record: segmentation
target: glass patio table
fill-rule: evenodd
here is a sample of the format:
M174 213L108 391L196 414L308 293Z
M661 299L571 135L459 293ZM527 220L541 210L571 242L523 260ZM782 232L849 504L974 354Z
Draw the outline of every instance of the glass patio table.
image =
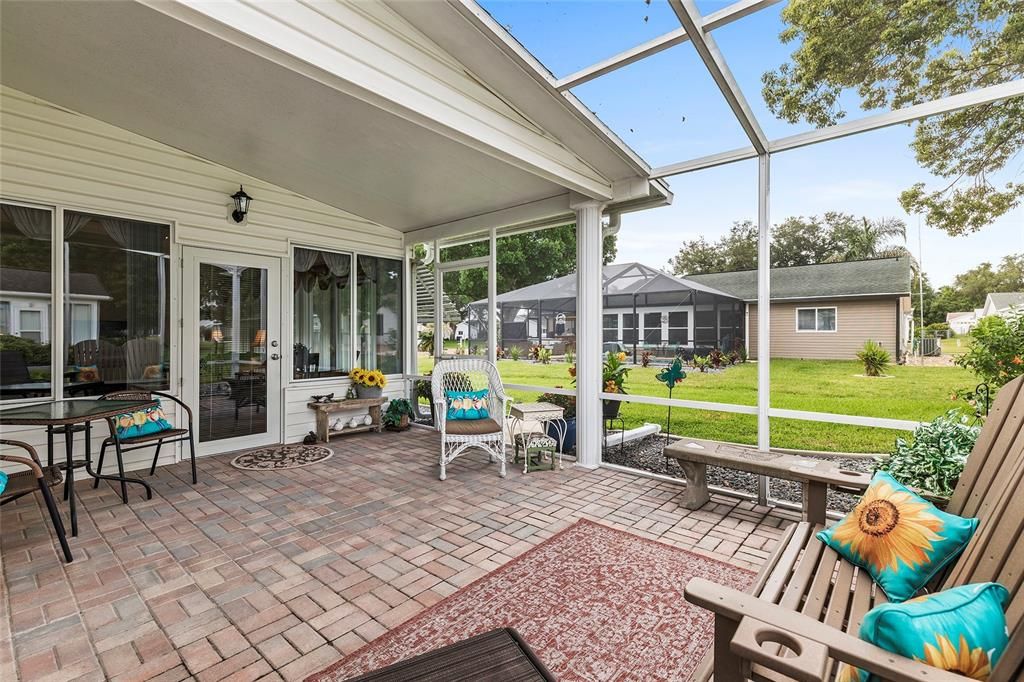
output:
M107 420L121 414L135 412L157 406L157 401L135 401L88 399L68 399L50 401L15 407L0 410L0 426L45 426L47 431L48 464L52 465L54 461L53 433L64 433L65 439L66 463L63 468L66 474L64 498L69 501L69 509L73 536L77 536L77 519L74 489L74 469L83 467L94 479L120 482L122 501L127 504L127 483L137 483L146 489L147 499L152 499L152 489L145 481L125 476L119 445L115 431L112 435L118 456L118 476L104 475L94 472L91 467L91 422L99 420ZM83 460L74 460L74 433L84 430L85 438L85 454Z

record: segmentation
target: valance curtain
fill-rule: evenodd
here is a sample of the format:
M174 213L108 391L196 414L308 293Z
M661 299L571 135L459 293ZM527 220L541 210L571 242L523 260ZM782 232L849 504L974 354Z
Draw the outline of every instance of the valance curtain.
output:
M17 229L28 238L43 241L49 241L51 237L52 224L51 219L51 213L48 211L20 206L4 204L2 208L3 212L12 222Z

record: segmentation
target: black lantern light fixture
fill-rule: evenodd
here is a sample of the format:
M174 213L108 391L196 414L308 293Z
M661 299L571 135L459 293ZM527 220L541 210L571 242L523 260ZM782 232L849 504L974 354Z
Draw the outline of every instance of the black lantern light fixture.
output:
M236 223L241 223L247 215L252 198L245 193L240 184L239 190L231 196L233 200L235 208L231 215Z

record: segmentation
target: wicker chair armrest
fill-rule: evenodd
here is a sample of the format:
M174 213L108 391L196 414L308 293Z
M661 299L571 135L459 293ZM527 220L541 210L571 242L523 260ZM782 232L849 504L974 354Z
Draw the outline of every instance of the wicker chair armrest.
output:
M690 602L738 624L747 623L730 641L730 650L739 659L755 663L782 674L792 674L791 665L795 658L786 659L761 647L761 644L775 645L782 644L794 651L812 652L809 659L818 660L823 649L828 657L856 666L892 682L919 682L926 679L932 682L964 682L967 678L932 667L887 651L799 612L788 609L740 591L700 578L693 578L685 586L685 598ZM760 653L752 652L755 645Z
M25 457L10 455L0 455L0 461L10 462L20 464L29 467L32 471L33 475L38 479L42 479L44 474L40 464L32 459Z
M26 451L31 460L33 470L36 471L37 475L42 475L42 463L34 447L25 442L9 439L0 439L0 445L6 445L16 447ZM0 459L7 461L14 461L20 463L26 463L25 458L8 455L0 455Z

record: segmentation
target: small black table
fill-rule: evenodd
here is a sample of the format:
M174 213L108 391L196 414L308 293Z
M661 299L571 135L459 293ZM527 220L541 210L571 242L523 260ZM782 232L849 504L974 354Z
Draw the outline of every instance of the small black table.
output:
M0 410L0 425L46 426L48 439L48 463L52 465L54 459L53 436L55 429L65 434L66 465L65 499L69 499L69 507L73 536L77 536L77 520L74 490L74 469L84 466L88 474L94 478L120 482L123 503L127 503L127 483L137 483L146 489L148 499L152 499L152 489L145 481L125 476L116 431L112 435L118 454L118 476L98 474L91 469L91 421L110 419L121 414L137 412L157 405L156 401L130 401L91 399L71 399L50 401ZM75 460L73 454L73 442L75 430L85 430L85 460Z
M556 682L556 678L551 674L514 628L499 628L414 657L351 679L347 682ZM325 680L325 675L315 676Z

